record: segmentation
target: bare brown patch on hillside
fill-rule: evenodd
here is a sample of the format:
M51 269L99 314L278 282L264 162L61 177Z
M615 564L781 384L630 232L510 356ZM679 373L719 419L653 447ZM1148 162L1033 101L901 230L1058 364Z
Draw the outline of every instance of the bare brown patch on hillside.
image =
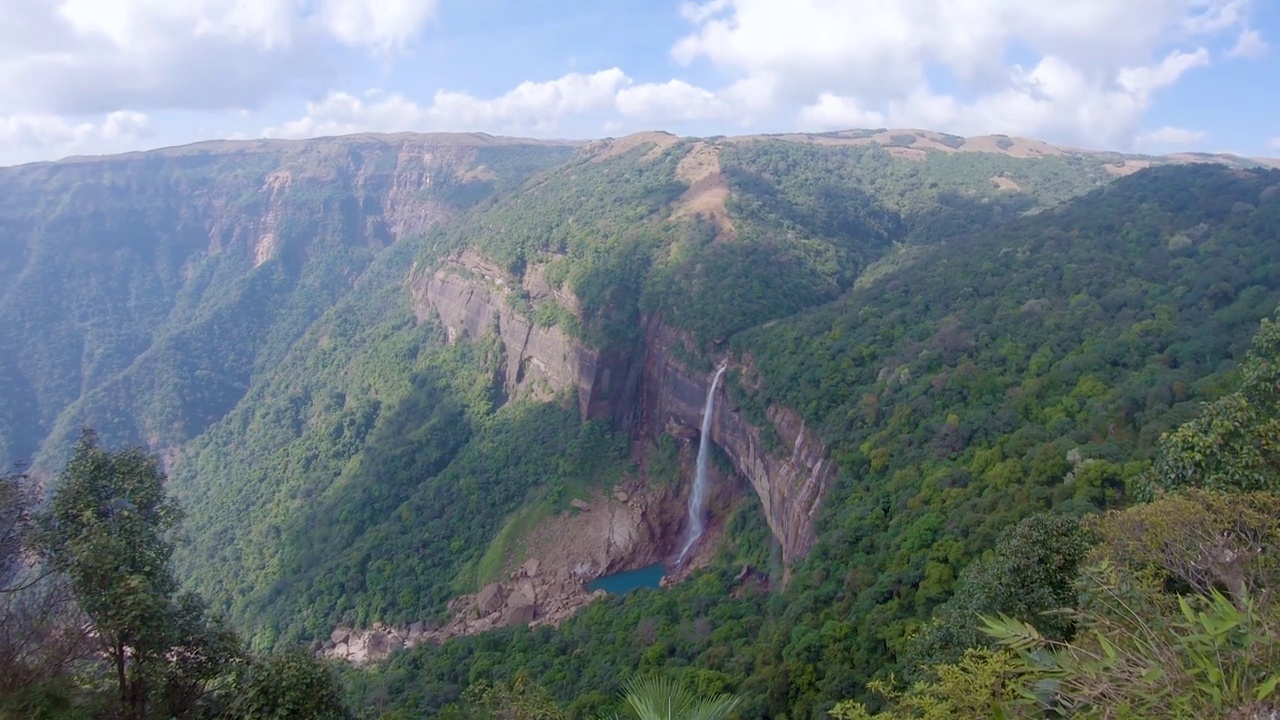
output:
M784 138L791 141L806 142L818 145L838 146L861 145L875 144L875 140L871 137L845 137L823 136L799 135L791 135Z
M494 181L499 177L487 166L483 165L479 165L466 171L460 176L460 180L464 182L477 182Z
M944 152L955 152L966 140L957 136L948 136L938 132L914 129L906 130L888 130L874 135L872 139L876 142L885 145L902 147L905 142L909 148L923 152L925 150L936 150ZM908 141L908 137L915 138Z
M278 254L280 247L279 237L276 232L282 195L287 192L293 180L293 174L287 170L278 170L268 175L260 192L269 194L268 208L261 221L259 238L254 246L254 268L258 267Z
M1230 156L1220 155L1214 155L1199 153L1175 153L1165 156L1170 160L1177 163L1194 164L1217 164L1222 163L1230 158Z
M1060 156L1066 154L1063 149L1041 141L1017 137L998 135L990 135L967 138L964 144L960 149L966 152L985 152L1002 154L1018 158L1030 158L1050 156Z
M1031 158L1065 155L1066 150L1041 141L1011 136L997 135L981 136L966 138L934 131L915 129L888 129L875 131L857 130L819 134L794 133L775 135L748 135L730 138L728 142L745 142L770 139L833 146L853 146L877 144L894 149L908 149L922 152L929 150L944 152L981 152L1005 155L1020 158ZM917 158L917 153L893 153L899 156L913 159Z
M678 137L670 133L658 131L647 131L632 134L621 138L596 141L589 144L584 148L584 152L591 156L591 161L596 162L623 155L639 147L652 144L653 148L646 154L645 159L652 159L665 150L679 141Z
M887 150L891 156L912 161L921 162L927 158L926 150L913 147L892 147Z
M1018 192L1022 189L1019 184L1012 179L1002 175L994 175L989 179L998 189Z
M838 146L861 145L869 145L875 142L871 136L861 137L847 136L843 133L816 135L818 134L794 133L771 135L760 134L737 136L728 138L724 141L735 143L770 140L780 140L789 142L806 143L816 145Z
M1116 162L1106 163L1103 167L1105 171L1111 174L1119 176L1127 176L1149 167L1153 164L1148 160L1129 159Z
M737 236L726 206L731 191L720 167L720 146L705 142L697 142L678 164L676 170L676 178L690 187L677 200L671 217L676 220L700 217L709 218L716 226L718 233L717 239L732 239Z

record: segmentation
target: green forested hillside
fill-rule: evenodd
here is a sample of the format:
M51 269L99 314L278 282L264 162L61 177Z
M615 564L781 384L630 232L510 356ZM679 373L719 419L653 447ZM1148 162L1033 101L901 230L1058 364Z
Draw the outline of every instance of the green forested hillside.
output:
M609 694L592 691L638 669L685 672L709 691L728 688L743 695L742 717L817 717L838 698L863 697L866 679L909 671L909 637L952 592L963 570L1020 519L1046 509L1073 516L1130 504L1161 433L1197 415L1200 401L1217 397L1236 382L1235 368L1259 325L1280 302L1280 172L1242 173L1214 167L1172 167L1140 173L1048 211L958 233L836 303L734 336L733 350L751 359L752 378L731 393L749 411L777 401L795 407L829 439L842 474L824 504L818 544L782 595L730 597L731 579L743 560L768 551L745 525L734 530L741 545L727 549L717 568L697 582L596 605L557 632L516 630L412 651L385 670L353 681L371 698L406 698L390 703L430 711L476 680L529 670L563 701L576 700L575 713L607 701Z
M871 262L884 256L894 242L911 246L930 243L1077 195L1109 179L1097 160L1078 158L1021 159L992 154L968 155L931 151L921 159L902 159L880 146L826 146L766 140L727 144L720 157L732 195L728 204L739 237L732 243L709 242L706 234L672 248L649 281L646 309L659 311L673 324L692 331L704 344L835 299L850 287ZM993 181L998 178L1009 182L1016 192Z
M823 426L845 475L825 502L822 537L796 580L796 601L789 610L813 628L847 621L856 640L838 643L858 677L876 673L903 650L905 637L953 587L954 579L972 556L992 546L999 532L1030 512L1049 509L1074 514L1125 504L1161 433L1194 416L1200 402L1221 394L1259 325L1280 303L1280 203L1260 199L1280 182L1277 172L1240 175L1218 167L1152 169L1056 209L951 240L903 271L889 275L832 307L737 339L738 347L752 355L763 380L760 395L743 397L746 404L783 401ZM840 680L816 662L817 687Z
M191 520L192 544L179 562L198 588L242 620L260 642L315 639L340 622L404 621L437 617L453 594L476 589L454 584L460 569L480 556L505 515L559 484L578 485L622 473L621 444L603 427L580 424L576 414L558 405L503 404L497 371L502 349L490 343L447 345L437 324L416 322L403 282L413 266L473 240L501 262L520 265L520 243L503 241L519 229L494 221L528 200L523 192L512 199L484 205L416 242L405 243L382 255L351 293L321 318L280 367L251 389L249 399L191 447L189 458L175 465L174 478L184 499L204 509ZM563 176L560 169L536 182L525 192L535 196ZM598 165L598 172L630 171L634 161L627 158ZM653 211L646 190L632 196L640 218ZM627 212L627 195L619 196L614 212ZM528 218L550 222L557 216L549 211Z
M454 581L459 570L478 557L506 514L563 483L578 487L592 474L617 480L621 466L607 437L586 446L567 411L502 409L497 377L502 348L483 344L446 347L438 327L416 322L402 283L414 265L432 267L459 248L475 249L517 278L531 265L545 264L547 282L564 285L582 304L578 317L548 300L525 310L543 324L559 324L591 346L641 353L641 317L656 312L707 341L832 300L853 283L861 269L930 221L937 184L950 178L956 201L941 214L1020 212L1096 185L1100 166L1035 168L1038 160L977 156L960 162L940 154L929 162L896 159L877 146L818 148L778 141L754 142L723 150L737 239L718 244L706 222L673 220L671 207L689 186L678 179L678 165L695 143L675 140L666 145L649 141L619 152L584 152L516 192L499 196L378 257L354 288L312 327L278 367L261 377L227 419L190 444L187 455L174 465L173 478L185 502L202 509L188 523L193 542L178 558L196 587L247 625L261 642L322 638L335 624L437 618L452 595L477 589ZM475 464L492 434L550 454L507 458L506 465L485 470ZM503 501L476 507L459 499L489 496L453 486L468 475L503 490ZM990 182L996 171L1017 176L1027 192L1013 195ZM890 176L870 185L878 170Z
M484 683L536 682L574 718L612 710L624 680L650 671L687 680L703 694L736 693L738 718L819 718L843 699L880 701L866 683L952 660L972 641L972 608L1002 607L992 586L1036 563L1064 563L1030 603L1057 602L1075 587L1077 519L1146 499L1159 438L1235 387L1248 343L1280 300L1280 172L1211 165L1164 165L1119 178L1109 156L1067 153L1030 157L854 143L844 136L697 140L655 135L569 148L475 138L422 140L409 155L363 137L240 152L187 152L0 170L0 460L36 459L53 467L83 423L98 427L105 444L141 443L164 455L172 494L188 511L174 555L177 574L259 650L323 642L334 627L447 620L450 598L475 591L489 544L519 510L569 511L569 500L628 476L643 482L656 436L673 428L641 407L587 423L572 392L594 378L567 380L560 395L513 394L507 344L493 333L463 338L411 292L438 269L471 284L461 304L487 303L568 335L572 352L614 363L618 382L644 383L656 326L678 339L668 350L693 378L727 359L726 404L753 422L767 451L787 456L766 411L789 407L822 442L839 471L821 506L814 548L791 568L787 587L738 578L743 566L771 567L774 540L754 500L738 505L711 565L671 588L602 599L556 628L512 628L396 652L386 666L344 670L352 704L373 717L467 716L463 690ZM1069 538L1051 560L1031 552L1042 537Z
M413 234L492 193L519 184L527 174L565 158L571 147L520 145L461 136L431 144L372 139L186 148L105 160L82 160L0 169L0 377L6 390L0 416L0 463L38 458L50 469L60 463L82 425L93 425L109 443L139 442L170 451L204 431L237 404L257 374L278 364L309 325L346 293L376 255L402 235Z

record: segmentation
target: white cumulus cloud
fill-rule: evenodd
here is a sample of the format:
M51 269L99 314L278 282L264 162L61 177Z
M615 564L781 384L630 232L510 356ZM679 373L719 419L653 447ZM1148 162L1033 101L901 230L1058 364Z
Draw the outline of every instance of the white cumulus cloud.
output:
M258 107L282 93L298 90L320 92L336 74L343 47L380 54L401 48L419 36L436 11L436 0L75 0L0 0L0 112L73 115L109 112L129 107L143 110L188 109L217 111Z
M407 45L436 13L438 3L434 0L325 0L320 6L319 14L328 32L341 41L351 46L366 46L384 50L390 50Z
M801 129L886 124L933 127L959 132L1015 132L1080 143L1132 145L1156 91L1176 83L1187 71L1210 63L1206 42L1225 34L1248 46L1254 40L1246 26L1251 0L1082 0L1056 3L1031 3L1021 0L711 0L685 3L683 14L694 30L673 45L672 57L687 66L703 62L768 92L756 94L757 106L768 105L781 113L791 111ZM946 87L935 84L938 76L951 79Z
M1145 120L1158 95L1201 67L1267 52L1267 43L1250 21L1263 0L757 0L682 0L686 31L667 39L670 57L683 68L668 76L632 78L639 66L570 73L551 80L529 80L508 57L489 58L496 67L511 67L511 90L482 96L453 89L481 79L466 65L432 68L451 75L421 93L395 84L380 92L342 92L338 81L385 84L361 78L409 57L439 13L440 0L0 0L0 114L13 141L51 154L64 147L113 148L106 129L113 112L144 112L171 139L166 118L188 112L205 128L228 127L238 132L274 122L240 118L289 101L302 105L293 120L274 123L265 133L291 137L361 131L456 130L530 134L586 134L603 127L619 132L680 124L700 133L838 129L848 127L922 127L964 134L1010 133L1093 147L1138 148L1163 142Z
M1207 50L1201 48L1191 53L1178 51L1171 52L1159 62L1151 65L1136 67L1122 68L1117 75L1117 84L1124 90L1137 97L1146 99L1153 91L1173 84L1188 70L1208 64L1211 58Z
M1184 148L1198 142L1206 137L1206 132L1170 126L1164 126L1153 130L1145 132L1137 136L1136 145L1140 148Z
M879 127L885 123L885 116L877 111L870 111L861 107L855 98L840 96L823 92L815 103L801 108L799 115L801 123L806 127L821 130Z
M722 118L728 110L726 103L715 93L675 78L667 83L647 83L625 88L617 93L616 102L617 108L623 115L640 120L681 121Z
M567 115L581 114L609 107L619 89L631 81L618 67L590 74L572 73L555 80L544 82L525 81L504 95L489 100L479 99L464 93L440 91L434 97L432 111L449 122L484 127L506 126L540 130L554 129L558 120Z
M562 118L613 108L619 90L632 82L620 69L613 68L590 74L573 73L546 82L525 82L499 97L484 99L460 92L438 91L430 105L421 105L399 94L370 91L360 97L335 91L319 102L309 103L304 117L263 130L267 137L303 137L366 131L432 131L549 132L556 130Z
M48 3L79 37L100 38L122 51L145 51L172 32L171 39L179 39L186 35L217 38L233 42L249 41L267 48L287 42L292 32L294 15L290 3L277 0L62 0L58 3Z
M147 115L134 111L116 111L96 119L74 122L55 115L39 114L20 114L0 115L0 144L5 147L3 158L5 162L17 163L45 159L51 155L62 156L84 153L96 153L127 150L137 141L150 136L150 123Z
M964 102L950 95L933 92L925 83L885 102L881 113L873 96L868 102L856 97L822 93L815 102L800 109L797 119L803 128L821 130L861 127L905 127L942 129L969 135L997 132L1071 140L1086 138L1101 144L1126 144L1133 139L1154 92L1176 81L1186 71L1208 61L1207 52L1188 53L1175 52L1152 65L1119 69L1112 78L1091 77L1065 60L1052 56L1043 58L1032 68L1013 67L1008 73L1006 86Z
M1236 58L1245 57L1259 57L1267 53L1268 45L1256 29L1245 29L1240 34L1236 42L1227 53L1228 57Z

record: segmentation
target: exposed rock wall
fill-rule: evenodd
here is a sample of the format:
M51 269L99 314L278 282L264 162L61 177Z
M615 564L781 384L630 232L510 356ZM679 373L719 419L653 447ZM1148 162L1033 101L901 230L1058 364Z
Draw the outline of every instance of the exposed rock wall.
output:
M504 384L508 397L525 396L547 399L564 390L576 388L583 418L610 419L626 410L630 370L628 358L617 353L603 352L582 345L557 326L541 326L515 309L509 299L517 286L508 273L473 251L465 251L437 270L417 273L411 282L412 306L420 323L437 312L452 343L461 338L477 338L494 331L503 344L507 360ZM541 268L535 267L526 273L522 288L533 303L552 300L573 311L577 311L577 299L560 290L554 290L542 280Z
M458 211L444 196L449 185L483 180L485 172L477 157L477 144L469 145L464 141L443 144L437 139L410 137L354 138L344 143L330 138L283 145L246 146L242 151L247 165L268 157L274 166L246 205L237 205L250 188L224 183L209 189L193 188L187 192L203 199L200 208L213 211L207 221L210 252L247 250L256 266L286 251L299 258L305 257L322 221L330 223L347 244L381 248L407 237L424 234L434 223ZM169 162L192 162L184 158Z
M411 281L412 303L419 322L438 314L451 342L495 334L506 350L505 384L508 395L549 398L564 390L577 389L583 419L610 419L639 438L651 440L670 433L683 443L682 464L692 466L711 372L692 373L671 351L684 340L655 317L647 321L645 349L639 357L584 347L559 327L540 327L511 306L515 280L495 264L468 249L437 269L416 272ZM686 486L659 488L631 479L607 493L572 500L570 510L540 525L525 540L524 562L473 595L460 596L451 603L452 619L442 627L429 627L420 622L402 627L376 625L364 630L337 627L321 652L356 663L380 660L398 648L515 625L557 624L603 593L586 591L588 581L611 573L669 560L684 529ZM764 433L727 401L721 388L711 426L712 440L727 454L758 497L770 528L780 544L785 565L806 554L814 541L814 522L824 494L837 473L824 444L793 410L772 406L766 414L785 452L769 452ZM709 560L735 491L728 478L717 478L711 493L718 511L691 560L663 582L674 582ZM577 312L576 298L548 285L537 267L526 273L522 289L533 302L551 299ZM751 574L745 567L739 581Z
M420 272L412 282L413 304L420 321L437 312L452 340L495 332L502 341L507 355L506 385L509 396L523 395L546 398L564 390L576 387L584 419L608 419L636 435L653 439L666 432L696 437L711 373L692 374L671 352L683 339L655 317L648 321L642 358L584 347L559 327L541 327L513 309L508 300L516 282L509 274L470 249L433 272ZM782 547L785 564L805 555L814 541L814 522L823 497L837 472L822 441L791 408L771 407L766 414L784 447L772 453L761 429L753 426L737 409L722 401L717 403L711 439L724 450L758 495L769 525ZM567 308L578 309L572 295L549 286L536 266L524 275L523 289L533 303L550 298Z
M729 456L738 472L748 480L758 497L771 530L782 546L784 564L789 564L807 553L815 539L814 524L822 500L836 473L836 466L828 459L826 445L803 421L793 409L775 406L768 409L767 415L783 445L784 452L769 452L761 429L752 425L739 410L726 401L724 389L720 389L711 427L711 439ZM643 431L655 436L675 425L696 429L700 425L702 411L711 376L710 372L694 375L672 355L671 347L681 342L680 336L654 319L649 322L644 370L644 414Z

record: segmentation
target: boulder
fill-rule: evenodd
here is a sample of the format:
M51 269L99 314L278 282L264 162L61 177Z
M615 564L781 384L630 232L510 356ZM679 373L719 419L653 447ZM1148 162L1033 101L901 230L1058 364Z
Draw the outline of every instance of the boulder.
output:
M505 599L505 589L498 583L492 583L485 587L477 594L475 603L479 616L483 617L501 609Z
M339 628L332 631L330 639L335 645L346 643L350 636L350 630Z
M512 605L508 607L504 620L505 626L527 625L535 619L536 613L535 605L522 603L517 605Z
M372 656L377 656L389 653L393 648L394 643L388 635L380 631L376 631L369 634L367 641L367 651Z
M581 499L575 498L570 502L571 506L581 511L589 511L591 507L589 503Z
M528 558L519 569L517 574L527 578L533 578L537 577L540 567L540 561L536 558Z
M509 596L506 604L510 607L525 605L534 605L536 601L536 595L531 583L526 582L517 587Z

